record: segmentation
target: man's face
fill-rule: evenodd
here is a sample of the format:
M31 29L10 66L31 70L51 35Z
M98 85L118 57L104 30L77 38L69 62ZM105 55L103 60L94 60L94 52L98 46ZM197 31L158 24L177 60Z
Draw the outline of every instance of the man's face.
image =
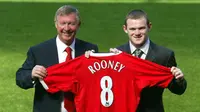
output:
M57 31L59 37L61 41L68 45L70 45L73 41L75 37L76 33L79 28L80 25L78 20L77 19L77 15L74 13L72 13L68 15L58 16L57 17L57 22L56 20L55 24Z
M128 19L127 21L127 25L124 25L123 28L126 34L127 33L129 37L129 39L131 42L135 47L141 47L146 41L148 37L148 33L150 29L151 25L152 24L147 24L147 20L144 18L141 18L137 19Z

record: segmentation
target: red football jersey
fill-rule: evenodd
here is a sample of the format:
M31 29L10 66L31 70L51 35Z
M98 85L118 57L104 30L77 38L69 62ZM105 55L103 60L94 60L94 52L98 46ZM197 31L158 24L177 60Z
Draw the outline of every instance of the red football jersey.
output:
M170 82L174 78L169 68L144 60L137 58L125 53L116 54L108 53L92 53L90 57L86 58L84 55L77 58L71 61L55 65L47 68L48 76L41 82L45 88L48 92L53 93L60 91L65 91L63 92L72 91L75 95L75 103L77 112L135 112L140 99L140 94L142 89L146 87L158 86L159 87L166 88Z

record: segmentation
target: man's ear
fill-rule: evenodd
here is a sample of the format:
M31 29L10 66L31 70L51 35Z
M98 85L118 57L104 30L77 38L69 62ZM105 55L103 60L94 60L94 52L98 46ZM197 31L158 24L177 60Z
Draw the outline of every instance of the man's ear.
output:
M149 31L152 27L152 23L150 21L148 25Z
M123 29L125 33L129 33L127 31L127 26L125 25L123 25Z
M79 28L81 25L81 21L79 21Z
M57 24L58 23L54 22L55 28L57 28Z

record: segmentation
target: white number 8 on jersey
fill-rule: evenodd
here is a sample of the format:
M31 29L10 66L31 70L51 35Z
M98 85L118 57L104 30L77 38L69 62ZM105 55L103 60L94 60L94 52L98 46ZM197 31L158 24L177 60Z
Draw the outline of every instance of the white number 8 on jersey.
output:
M105 76L101 78L100 85L102 89L100 97L102 105L106 107L108 107L112 105L114 98L112 90L111 91L112 85L112 81L111 77L107 76ZM107 83L107 88L106 85L106 81ZM107 97L106 99L106 95L107 93Z

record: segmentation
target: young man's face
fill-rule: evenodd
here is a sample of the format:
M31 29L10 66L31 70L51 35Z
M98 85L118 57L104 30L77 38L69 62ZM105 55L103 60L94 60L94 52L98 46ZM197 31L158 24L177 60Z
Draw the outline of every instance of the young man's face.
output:
M147 24L147 20L144 18L141 18L137 19L127 19L126 23L128 24L126 25L124 25L123 28L126 34L127 33L129 37L129 39L134 46L136 47L140 47L145 43L148 38L148 33L151 27L151 24Z
M77 21L77 17L76 13L72 13L68 15L58 16L57 17L57 22L56 20L55 24L57 31L59 37L61 41L68 45L70 45L73 41L75 37L76 33L79 28L80 25L78 19Z

